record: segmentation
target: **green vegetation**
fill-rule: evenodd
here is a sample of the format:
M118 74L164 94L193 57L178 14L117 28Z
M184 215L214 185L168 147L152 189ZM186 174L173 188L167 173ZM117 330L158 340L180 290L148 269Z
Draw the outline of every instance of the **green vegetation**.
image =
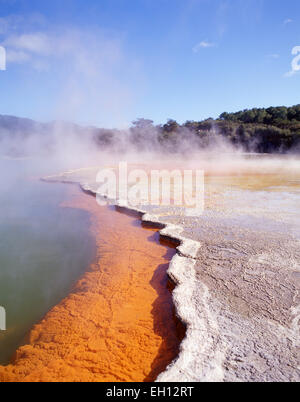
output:
M216 119L211 118L203 121L188 121L181 125L174 120L170 119L164 125L155 125L152 120L140 118L132 123L132 127L128 130L106 129L94 127L82 127L75 124L62 122L38 123L31 120L7 116L0 116L0 153L17 156L35 151L39 153L52 152L59 146L57 133L68 138L69 144L87 144L109 152L125 152L129 150L162 150L166 152L182 152L224 145L228 143L238 147L247 152L271 153L300 152L300 104L292 107L275 107L246 110L234 113L223 113Z
M208 119L204 121L187 121L184 125L179 125L175 120L169 120L165 125L158 127L159 131L160 142L164 143L177 142L180 136L187 137L187 131L192 141L201 147L205 146L214 141L218 137L226 138L232 144L243 147L246 151L261 152L284 152L294 149L300 149L300 104L292 107L275 107L246 110L235 113L222 113L218 119Z
M239 147L248 152L271 153L282 153L290 151L300 151L300 104L292 107L272 107L265 109L256 109L246 110L235 113L222 113L218 119L209 119L202 121L188 121L181 125L174 120L170 119L163 125L155 126L152 120L140 119L134 121L130 131L130 143L141 149L161 147L165 150L171 152L180 150L201 149L220 144L224 138L225 142ZM114 143L116 143L115 135L111 133L111 137L115 139ZM97 138L101 138L100 130Z

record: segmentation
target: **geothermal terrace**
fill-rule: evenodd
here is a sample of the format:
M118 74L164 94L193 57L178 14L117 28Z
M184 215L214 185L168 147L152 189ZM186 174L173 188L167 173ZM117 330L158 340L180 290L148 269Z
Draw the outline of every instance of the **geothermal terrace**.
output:
M145 205L134 208L119 204L122 212L136 212L145 225L160 229L160 238L173 242L178 247L167 263L168 276L175 285L172 295L177 317L185 327L184 335L179 339L180 349L176 351L176 339L171 348L155 349L160 354L168 353L169 362L166 368L163 363L157 366L154 379L164 381L299 381L299 334L300 226L300 162L292 159L278 160L273 158L239 159L234 162L229 158L223 164L221 170L215 168L214 162L208 161L202 165L206 173L205 182L205 210L201 216L186 216L183 208L172 206L168 207ZM85 192L96 195L99 187L96 178L99 167L66 172L46 180L79 184ZM14 364L21 367L28 352L33 360L40 337L48 344L41 326L33 330L32 349L21 348ZM95 323L94 348L97 353L105 353L107 346L106 333L97 334L97 323ZM99 296L87 289L91 283L82 283L81 297L93 297L96 304ZM157 266L154 255L158 250L150 249L147 264ZM128 303L139 303L144 297L142 291L136 293ZM131 376L124 379L145 380L145 376L133 371ZM101 378L94 373L89 372L87 379L92 381ZM110 371L118 371L118 362L114 361ZM122 373L117 376L108 376L102 380L111 378L123 380ZM131 336L140 336L143 344L143 334L134 332ZM13 376L16 370L10 366L9 375ZM130 240L138 242L138 232ZM48 350L43 346L46 355L51 352L51 343ZM76 299L72 300L73 310L76 311ZM117 200L110 200L111 205L119 205ZM120 340L125 348L126 338ZM102 276L102 280L109 281L109 277ZM0 369L0 377L7 374ZM176 324L171 329L174 337ZM126 319L120 325L126 328ZM63 374L65 368L57 366ZM118 287L114 291L118 299ZM101 338L101 348L97 336Z

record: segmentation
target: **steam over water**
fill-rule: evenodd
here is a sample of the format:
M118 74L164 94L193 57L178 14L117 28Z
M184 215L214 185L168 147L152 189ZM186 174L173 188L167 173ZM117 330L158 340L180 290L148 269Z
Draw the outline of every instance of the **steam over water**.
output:
M48 169L39 161L30 159L26 160L18 160L0 159L0 166L0 206L1 210L0 219L0 305L6 309L7 317L7 331L0 332L0 364L8 363L18 346L26 340L26 336L34 323L38 322L49 310L68 294L72 286L86 269L94 255L94 242L90 236L88 229L89 214L79 209L63 208L58 205L68 197L69 187L62 184L56 184L50 185L39 180L43 173L49 173Z
M177 336L170 303L167 310L161 295L166 291L166 285L156 274L161 271L165 282L169 259L148 233L142 234L139 222L131 227L127 217L112 216L106 208L100 210L94 199L82 201L67 203L71 192L69 185L40 182L40 177L53 175L53 181L61 180L77 183L88 183L88 188L97 190L99 185L95 180L100 165L115 166L117 156L103 155L96 162L89 160L90 167L78 170L55 163L32 160L1 159L0 232L0 306L5 306L7 313L7 331L0 334L0 376L6 380L24 379L24 374L35 381L61 380L60 363L48 371L46 360L64 357L63 365L72 368L77 361L77 368L68 372L67 380L137 380L154 379L165 367L177 354L181 336ZM280 296L275 311L289 311L295 285L299 277L298 251L299 237L299 213L300 159L288 156L264 156L220 153L216 155L203 153L194 159L173 158L162 163L149 158L141 164L142 157L124 155L119 158L134 162L147 171L161 164L171 170L175 168L203 169L205 173L205 212L200 218L188 217L159 208L154 213L166 222L183 225L186 235L202 244L197 274L205 276L205 269L212 272L222 260L222 269L213 274L218 278L227 272L231 275L237 267L247 268L246 274L262 272L254 284L259 289L264 280L261 263L270 277L270 282L266 282L266 289L278 295L277 285L286 288L287 278L291 296ZM74 303L74 299L55 309L51 308L69 294L73 284L86 272L95 254L95 245L90 236L88 221L91 207L98 219L91 221L96 238L98 263L78 285L76 296L82 298L81 303ZM247 288L240 272L236 271L237 281L226 299L220 294L223 303L239 290L244 298L252 295L253 291ZM29 349L18 351L16 364L3 368L21 343L26 343ZM266 310L271 317L273 307L263 298L266 292L262 291L261 305L254 306L257 311ZM33 332L30 341L25 338L29 331L50 309L49 315ZM72 353L64 355L65 341L70 333L73 339L69 346ZM56 352L48 349L48 332L55 341ZM145 358L137 348L146 351L151 369L144 370ZM160 253L164 269L155 271ZM141 276L148 286L135 284ZM127 326L130 317L137 326ZM153 347L151 356L145 338ZM86 311L94 318L86 321ZM225 276L218 283L227 285ZM214 282L211 292L219 291ZM124 246L120 239L125 231ZM115 347L102 346L104 341ZM145 298L148 288L151 297ZM130 287L125 286L128 276ZM59 207L63 203L71 208ZM57 177L56 172L66 172ZM123 294L126 302L120 301ZM279 275L274 281L273 274ZM84 166L80 160L77 165ZM146 269L148 277L141 268Z

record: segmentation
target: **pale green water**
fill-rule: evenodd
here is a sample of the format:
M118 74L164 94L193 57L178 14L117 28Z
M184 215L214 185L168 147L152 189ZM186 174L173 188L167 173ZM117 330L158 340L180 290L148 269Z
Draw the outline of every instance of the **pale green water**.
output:
M6 309L7 317L7 331L0 331L0 364L8 363L17 347L23 342L33 324L39 321L47 312L52 307L68 294L72 286L86 269L92 260L95 252L95 245L88 231L89 213L75 209L58 207L60 203L67 198L68 186L61 184L50 184L39 181L38 177L50 171L43 165L38 166L30 160L24 161L2 160L0 162L0 305ZM31 179L33 174L38 179Z

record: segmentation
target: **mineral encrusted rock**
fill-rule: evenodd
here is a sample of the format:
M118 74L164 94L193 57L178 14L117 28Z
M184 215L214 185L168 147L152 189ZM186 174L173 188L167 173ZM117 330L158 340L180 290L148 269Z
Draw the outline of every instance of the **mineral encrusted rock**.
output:
M300 197L299 188L290 190L282 186L277 191L257 189L249 190L237 187L233 189L219 185L215 189L211 187L204 215L197 217L187 217L180 208L144 206L137 208L131 208L121 203L121 208L135 210L147 224L151 223L161 229L161 236L178 243L178 252L171 262L168 273L176 285L173 295L177 315L186 326L186 336L181 345L179 357L158 377L158 381L300 381L299 336L300 222ZM78 183L89 193L97 194L96 169L69 172L46 180ZM116 200L109 200L113 204L117 205Z

